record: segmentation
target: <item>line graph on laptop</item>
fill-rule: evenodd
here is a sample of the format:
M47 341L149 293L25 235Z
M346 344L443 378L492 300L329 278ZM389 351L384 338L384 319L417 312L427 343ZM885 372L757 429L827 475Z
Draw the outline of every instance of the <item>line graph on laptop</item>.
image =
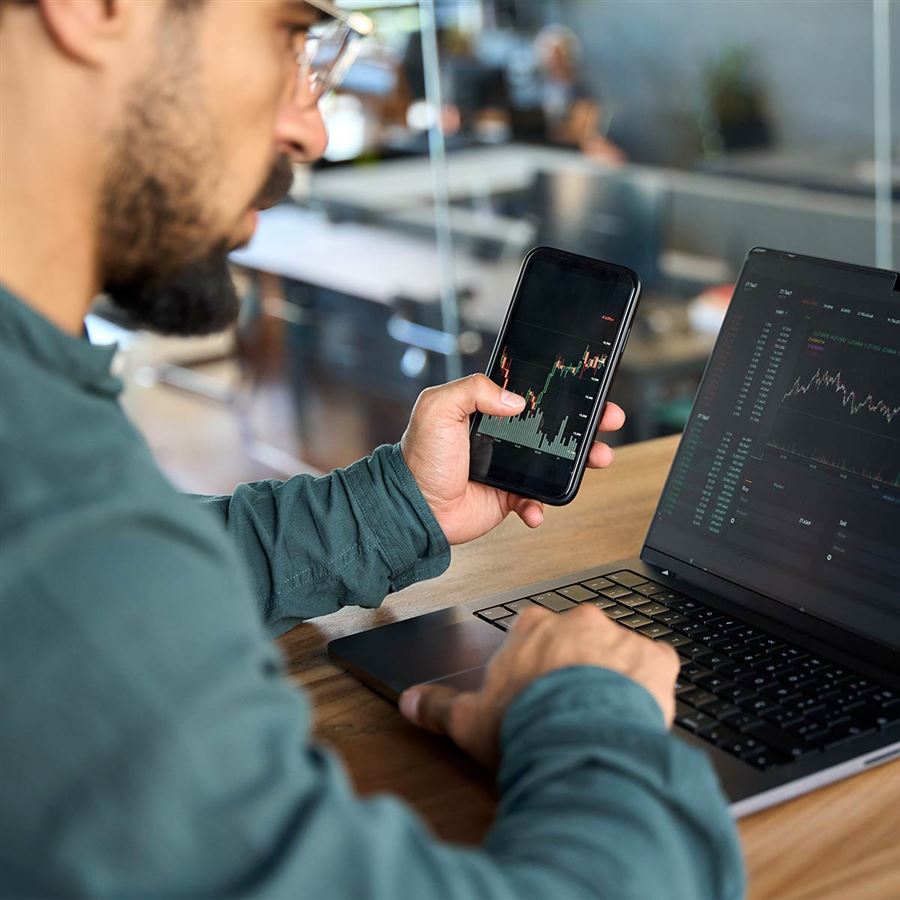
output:
M829 469L842 476L854 476L891 486L900 486L900 356L895 348L862 337L816 331L809 336L796 368L796 375L783 394L767 446L791 457Z

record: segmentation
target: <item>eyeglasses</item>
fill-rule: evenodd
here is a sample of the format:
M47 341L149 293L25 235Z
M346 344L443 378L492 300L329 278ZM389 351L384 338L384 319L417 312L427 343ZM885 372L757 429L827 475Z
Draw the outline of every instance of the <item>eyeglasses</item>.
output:
M329 0L305 0L309 4L330 17L311 26L305 36L303 49L295 56L298 67L295 102L313 106L340 85L358 55L363 39L374 32L374 24L369 17L361 13L342 10Z

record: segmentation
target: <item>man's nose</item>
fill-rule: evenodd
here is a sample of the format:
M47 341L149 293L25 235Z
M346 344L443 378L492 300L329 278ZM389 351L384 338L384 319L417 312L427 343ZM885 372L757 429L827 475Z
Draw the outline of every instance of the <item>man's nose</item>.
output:
M279 112L276 124L276 141L290 156L293 162L311 162L321 157L326 149L328 138L325 124L317 104L311 103L301 105L296 102L283 103Z

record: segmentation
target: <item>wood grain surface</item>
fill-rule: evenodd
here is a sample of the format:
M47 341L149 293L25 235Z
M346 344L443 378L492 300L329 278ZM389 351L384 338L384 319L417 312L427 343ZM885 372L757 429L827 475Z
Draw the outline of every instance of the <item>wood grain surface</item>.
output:
M427 820L437 835L452 842L479 842L491 822L496 798L492 778L448 743L404 724L394 707L328 662L324 646L333 638L528 583L638 554L678 441L674 436L621 448L611 469L587 474L578 498L568 507L547 510L544 526L533 532L512 518L482 540L454 549L451 566L441 578L414 586L388 599L380 610L349 609L294 629L280 640L292 675L309 693L314 707L316 736L341 754L359 790L365 794L387 790L402 797ZM742 820L739 825L747 862L751 898L873 900L900 898L900 762L895 762Z

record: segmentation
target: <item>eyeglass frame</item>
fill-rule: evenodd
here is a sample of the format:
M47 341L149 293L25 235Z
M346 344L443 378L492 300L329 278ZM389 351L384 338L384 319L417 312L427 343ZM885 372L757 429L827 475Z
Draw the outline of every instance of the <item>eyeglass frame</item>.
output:
M324 13L337 22L344 26L345 30L336 55L324 78L317 84L315 80L316 74L312 69L312 60L316 48L307 46L296 55L297 73L297 91L304 90L309 93L309 105L313 106L338 87L346 75L358 55L362 39L371 36L375 29L374 22L361 12L341 10L332 0L304 0L307 4Z

